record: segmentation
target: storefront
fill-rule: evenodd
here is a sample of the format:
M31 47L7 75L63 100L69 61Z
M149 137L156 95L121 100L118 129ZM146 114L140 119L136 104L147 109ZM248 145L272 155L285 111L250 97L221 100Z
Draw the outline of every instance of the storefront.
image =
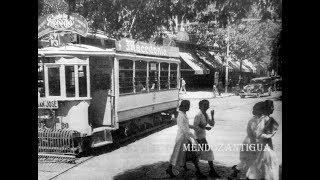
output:
M187 84L187 90L191 88L191 89L196 88L201 88L206 87L210 80L210 70L199 58L193 51L185 49L180 48L179 50L181 65L181 77L184 78Z

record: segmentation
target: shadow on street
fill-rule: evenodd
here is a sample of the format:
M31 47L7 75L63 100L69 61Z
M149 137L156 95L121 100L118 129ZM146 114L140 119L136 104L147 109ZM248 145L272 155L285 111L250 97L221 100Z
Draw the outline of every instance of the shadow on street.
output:
M136 136L127 140L127 141L119 143L115 142L111 144L103 146L90 149L87 151L81 153L77 156L78 158L92 156L96 156L114 151L122 147L124 147L128 145L155 133L171 127L177 124L175 123L177 122L173 122L169 124L168 124L151 131L145 133L141 135Z
M166 161L168 162L158 162L153 164L145 165L132 169L120 173L113 177L114 180L135 180L135 179L139 180L162 179L185 179L196 180L201 178L196 177L195 173L196 169L192 163L187 163L187 167L188 169L187 173L182 167L174 167L173 170L174 174L178 177L173 178L169 178L171 177L164 171L168 168L170 162ZM219 180L225 180L229 179L227 178L232 172L232 171L231 167L227 167L223 165L215 163L214 165L215 169L217 172L221 177L222 178L213 178L209 176L208 176L210 168L209 167L208 163L202 161L198 163L201 170L201 172L208 177L204 179ZM245 173L241 171L238 175L238 179L245 179ZM280 176L279 180L282 180L282 169L280 164Z
M115 180L124 180L139 179L139 180L156 179L198 179L195 174L196 169L192 163L187 163L187 168L190 169L186 172L182 167L174 167L173 169L174 173L177 177L173 178L169 178L171 177L164 171L168 168L170 162L166 161L168 162L158 162L153 164L145 165L138 167L137 168L128 170L117 175L112 178ZM227 176L231 174L232 171L230 167L215 164L215 169L217 172L221 177L222 178L212 178L208 176L209 172L209 166L207 162L199 162L199 166L201 170L202 173L208 177L205 179L227 179ZM244 174L239 175L243 177Z

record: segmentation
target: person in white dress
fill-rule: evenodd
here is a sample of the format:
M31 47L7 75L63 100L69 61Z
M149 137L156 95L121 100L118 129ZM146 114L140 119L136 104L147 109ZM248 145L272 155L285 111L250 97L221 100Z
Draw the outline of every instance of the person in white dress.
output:
M207 140L206 139L206 130L210 130L212 128L210 127L206 127L208 124L213 127L215 125L214 116L214 110L211 111L211 118L209 118L206 111L208 110L210 106L208 100L201 100L199 103L199 107L200 111L199 112L195 117L193 126L190 127L194 130L197 142L202 147L202 151L199 152L199 159L208 161L208 162L210 169L209 176L213 177L220 178L220 177L215 170L213 164L214 156L213 152L208 144Z
M276 154L273 149L272 137L274 136L278 129L279 125L274 118L269 116L269 115L273 113L274 108L273 101L269 100L265 100L265 105L264 118L260 122L257 127L256 132L255 130L257 144L261 146L260 150L259 150L255 161L252 163L247 172L246 175L249 179L254 179L275 180L279 180L279 165Z
M186 83L184 79L182 77L181 79L181 90L180 91L185 93L186 95Z
M242 144L244 148L240 150L240 163L232 167L233 172L231 174L228 178L229 179L236 179L238 174L241 170L243 172L247 172L247 171L251 165L255 160L257 156L257 151L248 149L244 147L250 147L250 145L255 145L256 143L256 136L255 132L259 123L263 118L264 106L264 102L257 102L253 107L253 108L252 112L253 116L249 121L247 125L247 135L244 140Z
M201 172L199 167L198 164L198 160L197 155L195 151L190 151L183 149L189 144L196 144L196 140L195 142L196 137L191 132L189 128L189 124L187 114L186 116L186 111L188 111L190 107L190 101L186 100L183 100L180 105L179 108L179 113L177 119L178 132L175 140L175 144L169 163L170 163L168 168L166 171L171 177L175 177L175 176L172 171L172 167L175 166L183 166L185 170L187 170L186 163L188 161L192 161L194 164L196 168L196 175L199 177L205 177Z

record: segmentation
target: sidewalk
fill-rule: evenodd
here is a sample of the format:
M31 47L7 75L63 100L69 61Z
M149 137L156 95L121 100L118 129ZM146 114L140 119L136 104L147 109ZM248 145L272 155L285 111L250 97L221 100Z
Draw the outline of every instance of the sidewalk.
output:
M221 96L217 95L216 96L216 97L213 96L213 92L211 91L188 91L185 93L181 92L179 93L179 97L182 99L205 99L218 98L222 98L226 97L235 96L235 94L233 93L221 93Z

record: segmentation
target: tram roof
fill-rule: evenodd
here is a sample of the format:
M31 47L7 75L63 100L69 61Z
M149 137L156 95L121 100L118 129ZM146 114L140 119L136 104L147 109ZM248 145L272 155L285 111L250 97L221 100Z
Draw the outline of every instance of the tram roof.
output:
M83 44L68 44L68 45L57 47L47 47L39 49L38 50L38 55L46 55L44 56L51 55L97 55L95 56L102 55L100 56L109 55L115 55L115 49L105 49L94 46L87 45Z

